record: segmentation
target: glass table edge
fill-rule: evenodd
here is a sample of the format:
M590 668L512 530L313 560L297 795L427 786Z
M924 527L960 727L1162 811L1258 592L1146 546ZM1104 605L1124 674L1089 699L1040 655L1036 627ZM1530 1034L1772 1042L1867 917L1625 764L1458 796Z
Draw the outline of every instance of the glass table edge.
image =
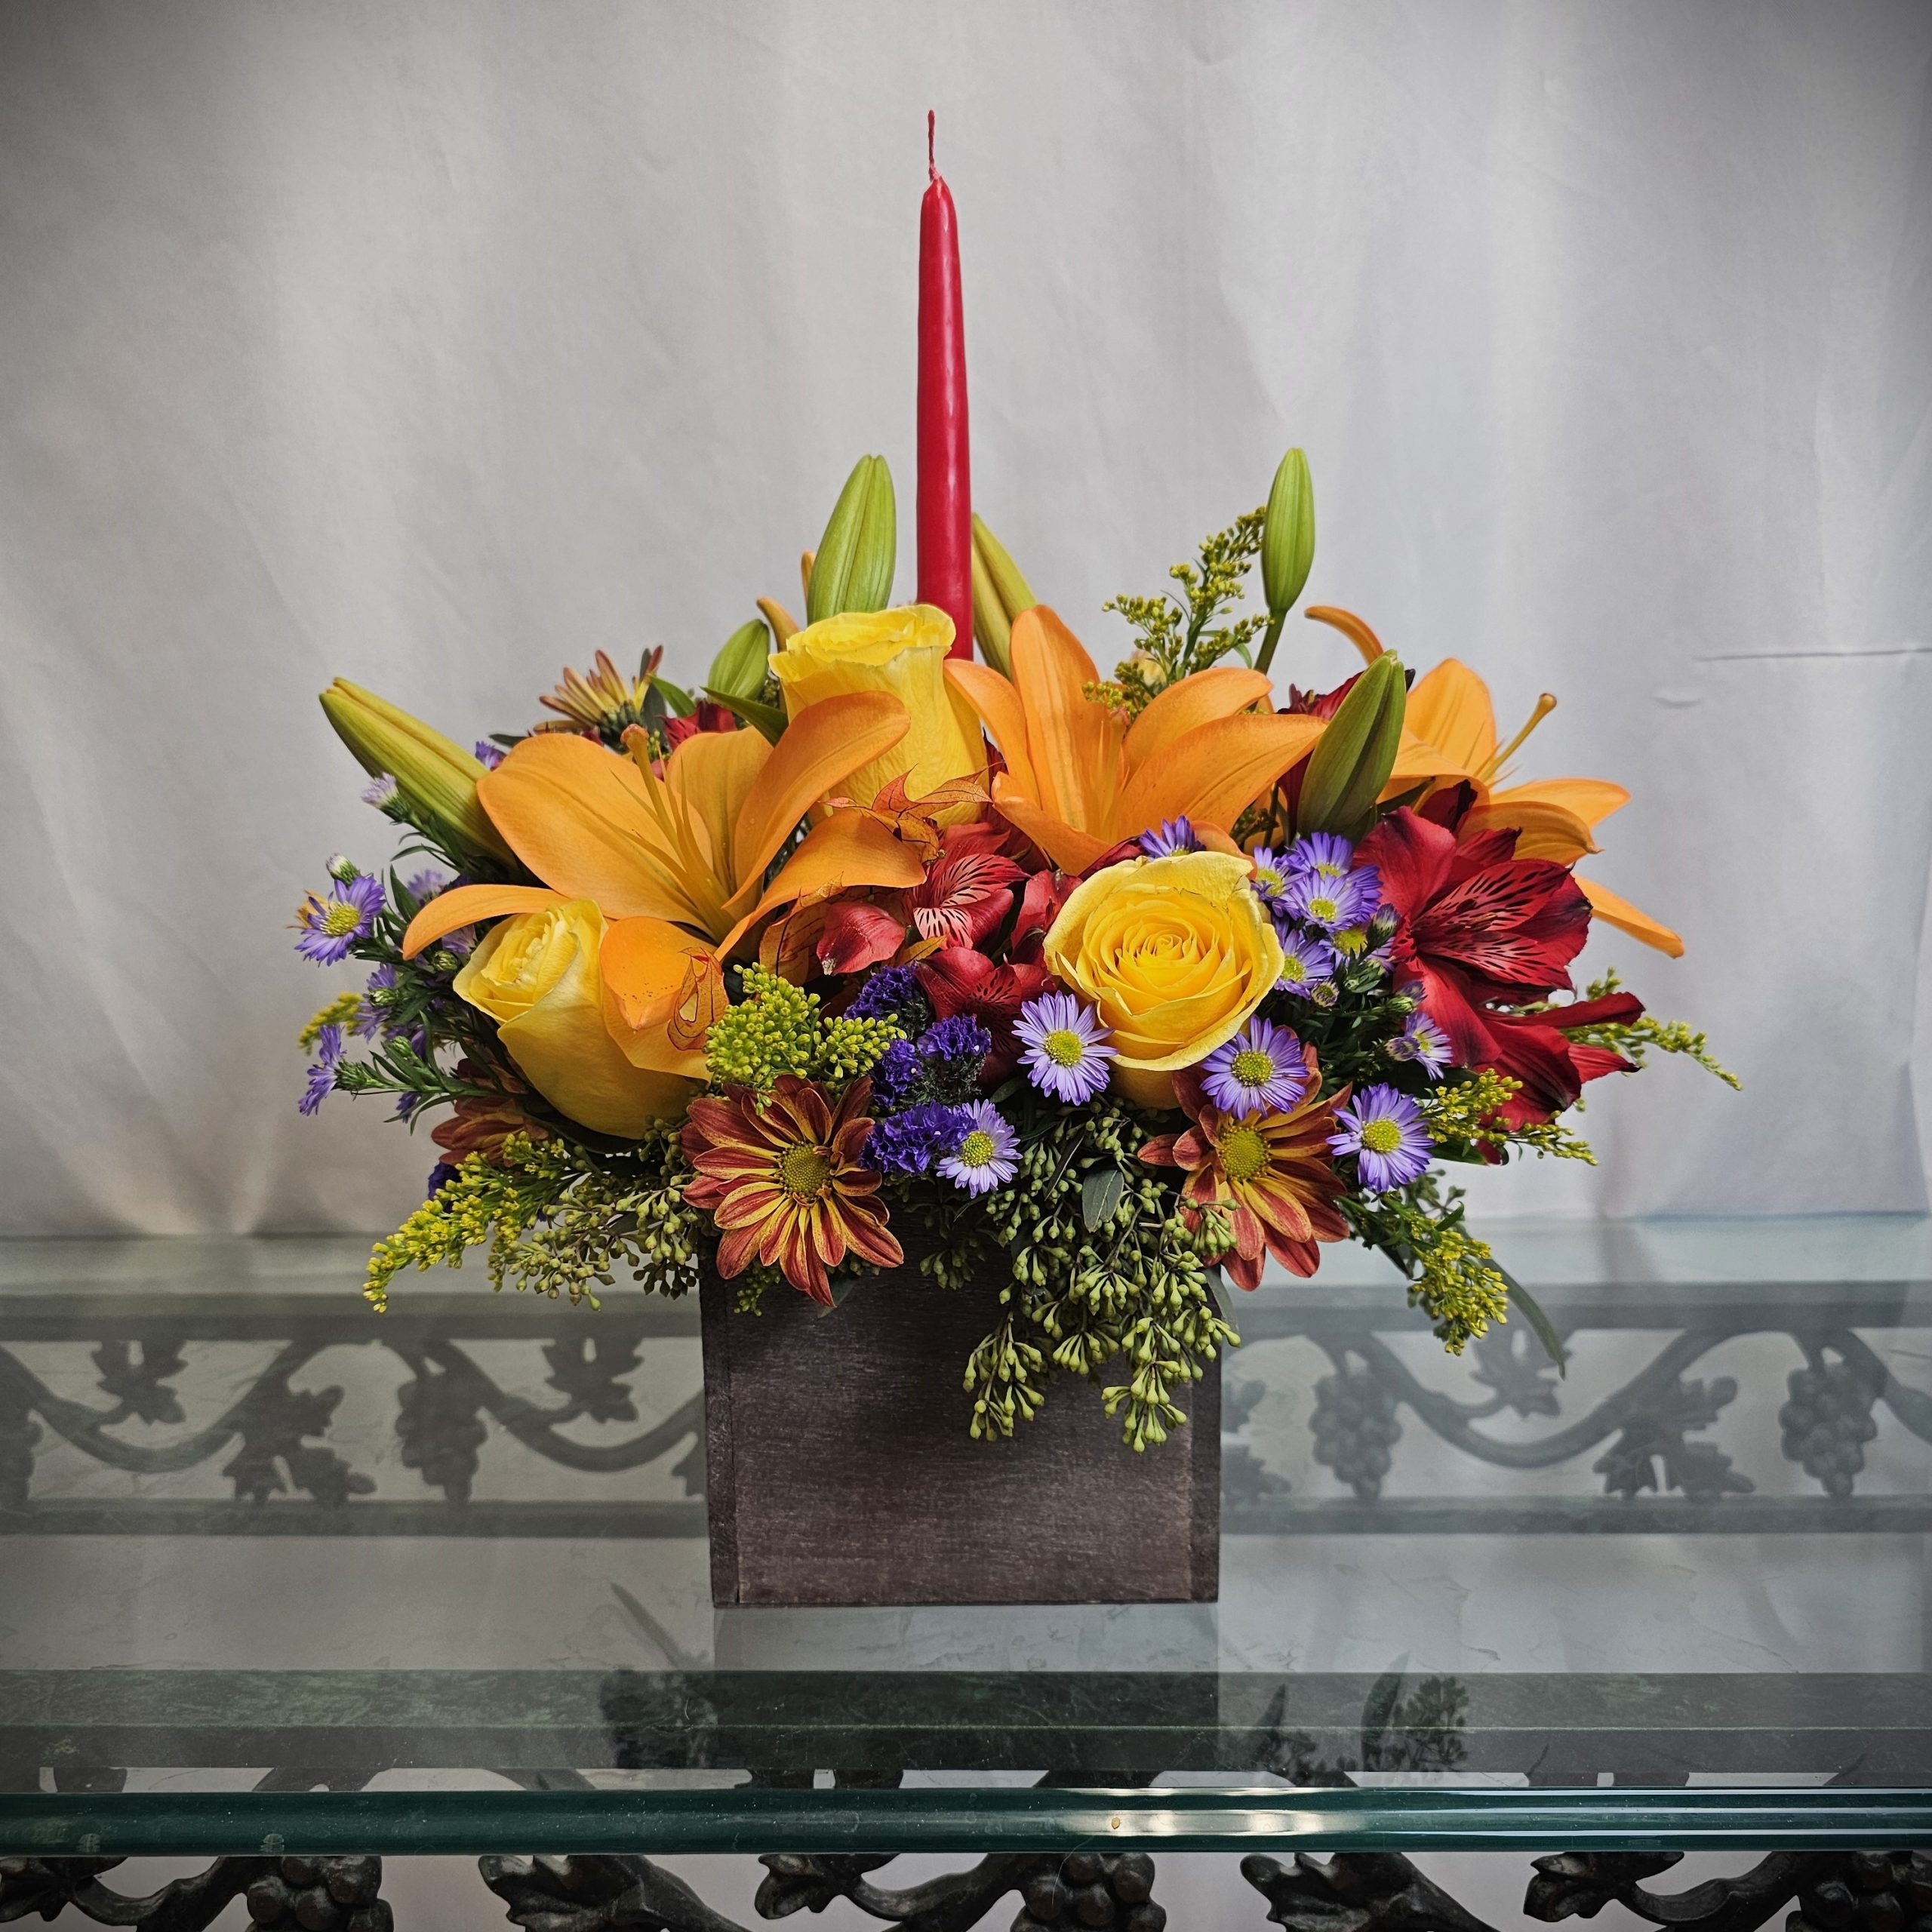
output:
M1793 1787L1218 1789L1034 1787L866 1790L348 1792L101 1794L0 1793L0 1855L48 1857L309 1854L638 1854L1062 1852L1098 1847L1174 1852L1441 1850L1882 1849L1932 1847L1932 1789Z

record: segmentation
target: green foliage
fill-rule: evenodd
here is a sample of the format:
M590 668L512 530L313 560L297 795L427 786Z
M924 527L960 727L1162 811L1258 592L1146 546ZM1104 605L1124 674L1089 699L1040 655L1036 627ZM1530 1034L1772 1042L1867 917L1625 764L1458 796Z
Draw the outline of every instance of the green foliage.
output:
M452 1180L413 1213L394 1235L376 1245L363 1292L378 1312L386 1312L389 1284L405 1267L460 1266L469 1249L487 1244L491 1283L598 1306L597 1287L611 1287L622 1269L648 1291L676 1297L694 1284L699 1245L707 1232L702 1213L685 1204L681 1189L688 1174L672 1128L658 1126L622 1155L598 1158L555 1140L537 1142L512 1135L495 1158L481 1153L466 1156Z
M1468 1232L1463 1224L1463 1190L1442 1188L1440 1175L1433 1169L1408 1186L1371 1198L1346 1197L1340 1204L1357 1238L1389 1257L1409 1280L1409 1302L1424 1311L1447 1352L1460 1355L1469 1340L1483 1336L1491 1323L1507 1320L1508 1283L1487 1244Z
M1177 564L1168 575L1182 587L1180 597L1168 592L1143 597L1123 594L1103 607L1120 613L1137 635L1136 651L1116 667L1115 678L1094 694L1137 715L1164 688L1232 654L1248 660L1251 645L1266 621L1265 614L1230 614L1244 596L1245 580L1260 548L1266 512L1258 508L1201 542L1197 564Z
M1639 1069L1647 1063L1647 1054L1652 1051L1689 1058L1735 1091L1742 1091L1740 1079L1722 1066L1709 1050L1706 1034L1680 1021L1662 1021L1647 1014L1632 1022L1604 1022L1564 1031L1571 1040L1607 1048L1623 1056ZM1621 979L1613 968L1587 987L1580 998L1586 1001L1602 998L1621 989Z
M743 968L740 1000L712 1025L706 1038L706 1064L714 1084L746 1088L760 1096L768 1094L780 1075L789 1074L839 1088L871 1072L888 1045L903 1036L902 1029L888 1019L821 1018L819 995L806 992L764 966L752 963Z

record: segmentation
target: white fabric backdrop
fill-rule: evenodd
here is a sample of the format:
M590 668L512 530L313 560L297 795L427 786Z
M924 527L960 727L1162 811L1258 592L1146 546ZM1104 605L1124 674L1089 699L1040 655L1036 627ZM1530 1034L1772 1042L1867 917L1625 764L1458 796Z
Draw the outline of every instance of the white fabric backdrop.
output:
M1682 964L1598 940L1660 1009L1704 1024L1749 1084L1741 1100L1674 1066L1592 1100L1603 1168L1485 1177L1485 1206L1627 1211L1920 1208L1924 1198L1910 1081L1932 799L1925 750L1932 714L1932 11L1922 5L1033 5L781 6L11 3L0 15L0 857L9 937L0 1070L0 1217L12 1229L245 1229L386 1224L414 1198L431 1151L344 1100L299 1120L294 1029L337 982L294 958L283 923L331 849L386 855L312 694L340 671L469 737L525 721L562 664L666 642L672 668L695 671L761 590L785 595L854 457L887 452L911 524L916 224L928 104L962 217L978 501L1044 593L1110 659L1109 593L1151 587L1201 533L1257 500L1290 441L1311 453L1321 534L1311 598L1358 608L1416 666L1455 651L1480 665L1509 725L1545 687L1564 697L1522 768L1617 777L1635 790L1597 872L1687 934ZM1346 668L1339 645L1298 624L1284 663L1304 681Z

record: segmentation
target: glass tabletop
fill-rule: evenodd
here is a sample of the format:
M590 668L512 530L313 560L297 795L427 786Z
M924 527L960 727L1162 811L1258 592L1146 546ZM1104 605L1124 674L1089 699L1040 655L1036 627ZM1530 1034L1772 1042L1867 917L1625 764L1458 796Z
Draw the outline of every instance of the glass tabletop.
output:
M1338 1250L1313 1282L1272 1278L1236 1310L1244 1343L1225 1366L1220 1599L1211 1604L714 1611L709 1590L697 1310L611 1291L597 1312L488 1291L479 1274L412 1277L379 1319L357 1297L364 1244L339 1238L17 1241L0 1247L0 1820L14 1847L48 1852L329 1849L981 1849L1109 1835L1123 1844L1912 1842L1932 1827L1932 1691L1925 1674L1932 1502L1932 1223L1869 1218L1506 1226L1499 1248L1567 1340L1563 1374L1519 1322L1446 1359L1375 1258Z

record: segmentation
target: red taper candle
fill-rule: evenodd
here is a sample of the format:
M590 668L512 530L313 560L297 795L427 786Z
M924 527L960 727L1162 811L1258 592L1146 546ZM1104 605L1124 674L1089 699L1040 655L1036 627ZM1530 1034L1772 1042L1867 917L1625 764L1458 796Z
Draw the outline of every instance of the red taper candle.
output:
M929 184L921 207L918 328L917 537L918 601L945 611L953 620L956 636L949 655L969 658L972 654L971 539L968 421L961 294L955 206L934 159L934 115L928 112Z

